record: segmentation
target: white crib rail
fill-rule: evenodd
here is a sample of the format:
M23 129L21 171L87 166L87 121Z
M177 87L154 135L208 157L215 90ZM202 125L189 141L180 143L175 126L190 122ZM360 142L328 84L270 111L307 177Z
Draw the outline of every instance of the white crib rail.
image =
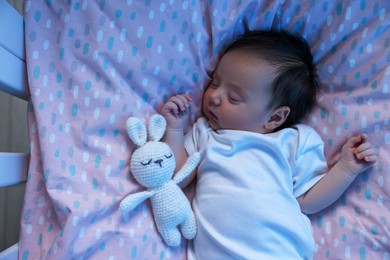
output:
M27 74L25 61L24 38L24 24L23 17L5 0L0 0L0 90L25 100L29 99L29 92L27 80ZM20 183L26 181L29 159L29 154L23 153L14 153L2 152L0 155L0 186L8 186ZM15 244L4 251L0 252L0 260L12 260L17 259L18 251L18 244Z
M24 24L23 17L5 0L0 0L0 76L0 90L4 91L10 94L21 98L27 100L29 96L29 91L27 81L27 76L25 60L24 37Z
M5 250L1 252L0 253L0 260L16 260L18 257L18 244L15 244Z
M29 154L25 153L8 153L2 152L4 153L0 153L0 187L13 185L21 183L26 181L26 175L28 168L29 158Z
M23 17L5 0L0 0L0 85L0 90L23 99L27 100L29 96L29 91L27 81L27 77L25 60L24 39L24 26ZM29 158L29 155L24 153L0 153L0 186L7 186L20 183L26 180L26 176Z

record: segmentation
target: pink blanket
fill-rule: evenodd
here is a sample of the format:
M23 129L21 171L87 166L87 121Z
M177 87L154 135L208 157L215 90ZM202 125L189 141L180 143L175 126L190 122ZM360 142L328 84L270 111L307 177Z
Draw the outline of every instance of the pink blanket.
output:
M26 51L31 98L29 117L31 148L31 158L25 202L21 220L20 259L167 259L185 259L186 242L177 248L170 248L165 245L156 231L149 202L142 203L131 213L122 213L118 208L119 202L128 194L142 189L130 175L129 164L133 146L125 131L125 120L132 115L147 118L158 110L166 98L175 93L185 91L194 98L193 120L199 115L200 96L209 79L208 75L214 68L219 55L226 45L245 31L280 26L301 33L309 42L318 62L324 87L317 110L307 120L321 135L326 145L326 156L330 166L338 158L341 144L353 133L366 132L379 153L379 161L371 170L361 174L342 197L333 205L318 214L311 216L316 244L316 259L390 259L390 164L389 86L390 82L390 1L341 1L166 1L26 1Z

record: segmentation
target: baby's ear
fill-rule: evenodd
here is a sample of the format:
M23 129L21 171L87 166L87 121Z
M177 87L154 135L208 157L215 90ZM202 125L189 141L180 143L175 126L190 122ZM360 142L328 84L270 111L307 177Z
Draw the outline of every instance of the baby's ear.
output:
M268 121L265 126L265 129L272 131L279 127L280 126L285 122L287 118L290 113L290 108L287 106L283 106L276 108L272 113Z

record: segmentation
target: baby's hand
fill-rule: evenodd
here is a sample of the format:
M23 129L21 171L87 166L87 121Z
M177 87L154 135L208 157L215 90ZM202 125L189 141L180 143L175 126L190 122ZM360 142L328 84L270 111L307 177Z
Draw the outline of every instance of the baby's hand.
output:
M373 165L377 160L377 156L374 149L371 145L367 140L367 134L360 134L349 138L342 148L340 162L341 162L346 173L352 176L356 176Z
M187 94L180 94L178 95L172 96L163 106L161 110L162 115L164 116L167 122L168 127L176 129L181 130L183 129L188 119L189 109L188 109L192 100L190 96Z

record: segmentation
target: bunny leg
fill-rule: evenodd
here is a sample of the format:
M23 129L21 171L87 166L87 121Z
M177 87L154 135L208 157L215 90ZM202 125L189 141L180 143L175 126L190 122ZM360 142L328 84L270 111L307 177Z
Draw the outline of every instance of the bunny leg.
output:
M197 231L196 227L196 223L195 218L193 212L190 212L184 222L182 223L181 227L181 231L183 235L186 239L193 239L195 236Z
M181 241L181 235L177 227L167 227L159 229L159 231L163 239L168 246L175 247L179 246Z

